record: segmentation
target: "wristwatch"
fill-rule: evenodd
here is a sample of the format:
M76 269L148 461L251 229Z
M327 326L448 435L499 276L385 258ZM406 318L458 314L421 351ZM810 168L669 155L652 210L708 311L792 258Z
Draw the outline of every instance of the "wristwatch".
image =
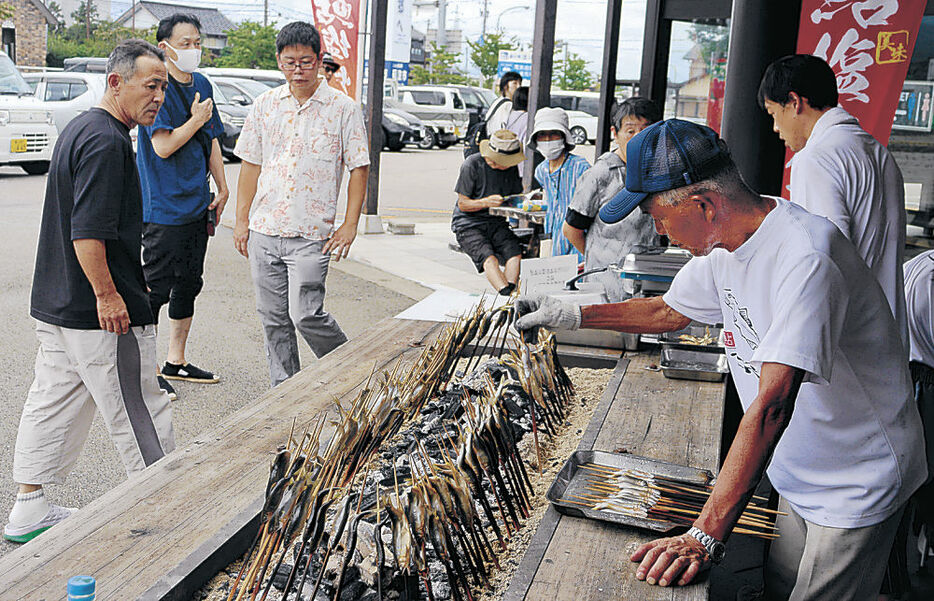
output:
M692 527L688 530L687 534L700 542L705 548L711 560L715 564L719 564L722 560L725 554L725 544L704 532L696 527Z

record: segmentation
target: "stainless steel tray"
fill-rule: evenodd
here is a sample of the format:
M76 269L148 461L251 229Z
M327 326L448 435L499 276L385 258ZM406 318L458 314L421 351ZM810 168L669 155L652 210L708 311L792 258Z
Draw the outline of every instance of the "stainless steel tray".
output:
M637 469L695 484L706 484L712 482L713 476L710 471L670 463L640 456L599 451L575 451L564 465L546 494L546 498L563 514L636 527L661 532L667 532L682 525L668 521L648 520L604 510L592 509L562 501L569 496L585 491L587 478L590 474L579 466L589 463L595 463L621 469Z
M694 350L708 352L721 353L725 353L724 339L722 327L710 326L694 322L684 329L676 331L662 333L658 335L658 342L665 348L675 348L687 350ZM704 337L708 330L711 336L716 339L713 343L705 345L692 344L681 339L680 335L689 335L699 337Z
M716 382L723 381L729 370L726 355L717 353L669 347L663 347L661 351L660 367L665 377L673 379L683 379Z

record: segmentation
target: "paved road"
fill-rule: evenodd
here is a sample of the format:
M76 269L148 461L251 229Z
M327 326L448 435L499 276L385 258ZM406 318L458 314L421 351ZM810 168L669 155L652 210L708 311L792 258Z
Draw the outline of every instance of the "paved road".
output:
M230 230L222 227L209 247L204 290L198 300L197 312L189 346L189 359L219 373L223 379L218 385L177 384L179 399L173 405L177 446L182 447L198 433L260 396L268 387L268 375L247 263L233 248ZM0 372L0 471L0 522L4 523L13 502L12 459L17 427L25 396L31 382L37 344L28 305L45 177L29 176L14 168L0 168L0 214L2 218L0 245L0 324L3 334L0 345L4 365ZM421 287L345 260L329 274L327 306L351 337L359 335L379 319L395 315L429 292ZM71 506L83 506L124 479L125 473L101 420L97 419L74 472L64 486L49 486L49 497L55 502ZM302 343L303 365L315 360ZM5 541L0 546L0 555L14 547ZM164 361L165 341L160 338L160 359Z

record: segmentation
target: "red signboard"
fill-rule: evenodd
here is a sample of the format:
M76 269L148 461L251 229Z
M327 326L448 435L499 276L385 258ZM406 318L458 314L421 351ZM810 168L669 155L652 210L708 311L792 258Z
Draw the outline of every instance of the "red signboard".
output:
M331 79L330 85L343 92L352 98L356 98L357 89L358 53L358 35L360 16L360 5L367 0L311 0L316 26L321 34L322 51L330 53L341 66Z
M836 74L841 106L859 120L861 126L882 144L887 145L899 96L905 80L911 56L927 0L803 0L796 52L819 56L828 62ZM788 181L788 172L786 168L785 185Z

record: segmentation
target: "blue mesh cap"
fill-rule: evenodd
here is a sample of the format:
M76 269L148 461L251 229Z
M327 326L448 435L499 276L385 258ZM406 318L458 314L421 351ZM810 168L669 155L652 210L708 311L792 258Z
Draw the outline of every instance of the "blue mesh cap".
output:
M726 145L713 130L705 126L677 119L669 119L650 126L632 138L627 145L627 159L626 186L601 208L599 216L605 223L615 223L627 217L649 194L671 190L701 181L711 176L728 163L729 155Z

